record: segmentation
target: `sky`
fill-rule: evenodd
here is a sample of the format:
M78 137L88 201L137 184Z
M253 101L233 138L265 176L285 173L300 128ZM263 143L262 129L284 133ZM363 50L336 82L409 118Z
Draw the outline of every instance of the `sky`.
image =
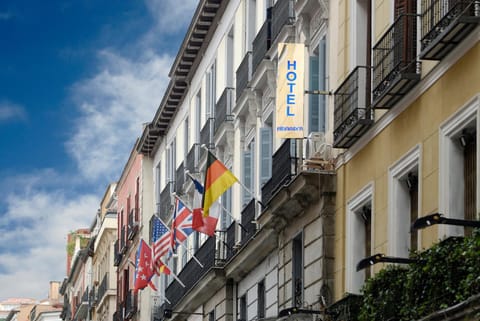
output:
M0 0L0 301L15 297L42 299L47 298L49 281L62 281L66 274L66 236L70 231L91 226L103 194L109 183L118 179L132 149L136 138L142 135L142 125L152 120L168 83L168 73L199 0L45 0Z

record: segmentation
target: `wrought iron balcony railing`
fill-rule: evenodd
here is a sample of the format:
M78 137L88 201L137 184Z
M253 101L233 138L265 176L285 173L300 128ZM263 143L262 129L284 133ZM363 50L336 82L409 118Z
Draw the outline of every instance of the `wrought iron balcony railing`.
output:
M214 148L214 140L213 142L214 136L214 131L215 119L213 118L207 118L206 122L201 130L200 135L200 143L201 145L205 145L207 148L212 149Z
M270 49L271 43L272 34L271 27L272 23L270 18L267 13L267 18L263 25L257 34L252 44L252 72L254 73L260 63L266 56L267 51ZM266 12L272 12L270 10Z
M291 178L297 174L296 163L297 158L296 149L291 147L294 146L294 140L286 139L277 151L272 155L272 177L266 182L262 188L262 203L266 205L269 203L273 196L280 188L291 180Z
M216 135L219 128L226 122L233 122L233 116L232 112L234 101L234 88L226 87L216 104L215 109L214 134Z
M105 273L104 277L103 277L101 282L98 288L98 291L97 298L99 302L102 300L105 295L107 290L108 290L108 273Z
M420 58L427 60L439 60L443 58L457 46L480 22L480 1L476 0L424 0L422 3L421 26L421 49Z
M353 294L348 294L344 297L331 305L327 308L327 314L331 316L334 321L358 321L358 315L361 303L362 303L362 296Z
M98 292L95 290L98 290L93 285L89 292L88 299L89 297L89 305L90 309L94 308L97 304L98 300Z
M226 236L226 248L227 246L226 261L228 261L235 254L236 236L236 223L234 220L228 228L227 227Z
M126 297L125 304L125 319L130 319L133 317L137 310L137 295L133 290L129 290Z
M128 248L127 240L126 236L127 228L126 226L122 226L120 232L120 252L123 254L125 254Z
M256 224L252 222L255 220L256 210L256 202L253 198L244 208L241 213L241 244L242 246L248 242L256 232Z
M200 156L200 144L194 143L196 144L193 144L187 155L186 164L186 169L193 173L199 171L198 164L199 164Z
M393 24L376 44L373 49L373 97L372 108L391 108L406 94L410 91L412 87L420 81L420 63L416 59L417 28L416 27L417 15L411 14L403 14L398 17Z
M239 98L247 87L248 84L251 79L252 75L252 54L251 52L247 52L244 58L240 64L236 72L236 99L238 100Z
M182 162L178 167L176 170L176 180L175 184L176 192L181 194L185 180L185 175L184 162Z
M114 257L114 266L118 267L122 259L122 254L120 253L119 240L116 240L114 244L114 252L115 250Z
M272 9L272 41L274 41L279 34L282 28L286 25L292 25L295 21L295 17L294 2L296 1L290 0L278 0L275 4Z
M185 294L211 269L215 264L217 237L209 237L206 241L198 250L195 254L196 258L203 264L203 269L194 259L190 259L178 275L178 278L184 283L185 287L182 287L175 279L167 288L165 294L166 297L169 301L172 307L175 307Z
M138 209L134 208L132 208L128 216L128 240L133 240L134 236L137 234L139 226L138 217L138 213L137 215Z
M373 114L370 107L370 67L357 66L347 78L343 82L334 93L334 141L333 146L337 148L348 148L360 138L368 129L373 123Z
M172 212L173 207L172 196L171 196L174 191L174 182L168 182L165 187L162 191L160 195L160 212L159 214L161 219L165 222L167 222L171 212Z

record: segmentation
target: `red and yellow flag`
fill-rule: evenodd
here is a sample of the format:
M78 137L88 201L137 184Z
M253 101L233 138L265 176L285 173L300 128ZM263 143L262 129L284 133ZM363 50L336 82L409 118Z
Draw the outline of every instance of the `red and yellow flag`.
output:
M205 217L209 216L209 209L214 202L227 190L238 180L226 167L223 163L216 158L210 151L208 151L206 168L205 177L204 192L203 197L203 216Z

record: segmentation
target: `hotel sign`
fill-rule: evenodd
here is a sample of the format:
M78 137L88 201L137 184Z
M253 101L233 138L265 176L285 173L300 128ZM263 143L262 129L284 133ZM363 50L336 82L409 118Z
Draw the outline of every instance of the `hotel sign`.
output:
M304 104L304 52L305 48L304 44L288 43L279 43L278 48L278 62L276 106L276 138L304 138L304 118L303 114Z

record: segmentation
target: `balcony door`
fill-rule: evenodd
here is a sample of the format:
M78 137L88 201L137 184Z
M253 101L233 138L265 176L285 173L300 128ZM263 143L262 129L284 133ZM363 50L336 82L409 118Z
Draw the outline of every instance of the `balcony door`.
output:
M410 62L415 61L417 48L416 43L417 43L416 34L416 18L407 16L408 15L414 15L416 12L416 0L395 0L394 7L394 21L401 19L394 41L402 41L402 46L394 46L398 49L395 52L396 60L395 64L400 64L400 68L412 68L411 72L415 72L415 64L410 64Z

